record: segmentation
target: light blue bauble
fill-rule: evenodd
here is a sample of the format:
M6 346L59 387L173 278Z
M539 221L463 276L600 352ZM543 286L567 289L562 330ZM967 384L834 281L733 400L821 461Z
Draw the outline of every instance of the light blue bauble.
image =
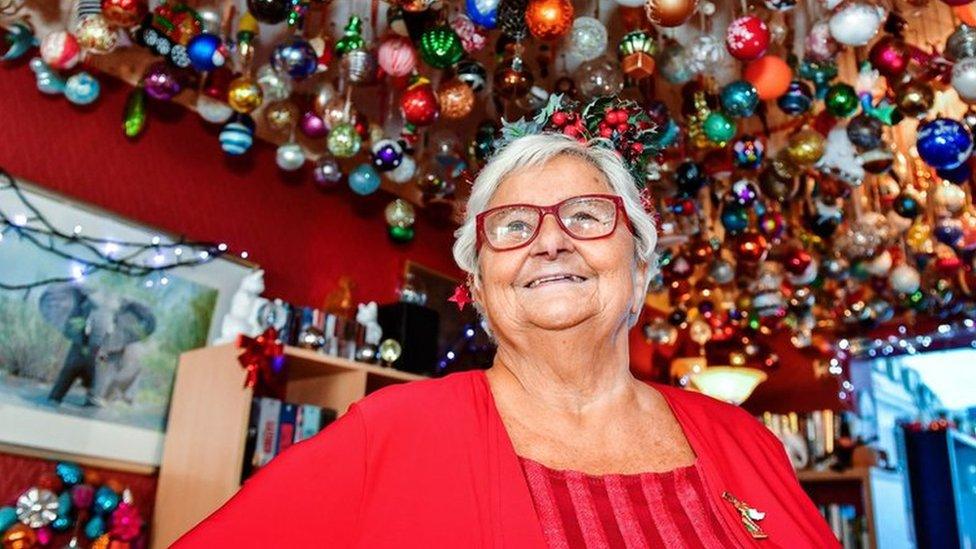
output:
M19 521L18 520L15 507L5 506L0 508L0 532L4 532Z
M105 521L101 515L95 515L84 525L84 532L87 538L92 540L96 539L105 533L106 526Z
M77 105L87 105L96 101L100 94L100 82L87 72L82 71L69 77L66 81L64 92L66 99L70 102Z
M955 120L940 117L924 123L919 126L916 146L919 156L929 165L938 170L949 170L958 167L969 158L973 150L973 139L969 132L962 123Z
M72 519L69 515L59 515L49 524L53 531L59 532L63 532L67 531L74 525L74 521Z
M379 189L381 181L379 173L369 164L360 164L349 173L348 180L349 185L353 192L360 195L367 195L371 194Z
M730 83L722 88L720 95L721 104L724 110L729 114L736 117L745 117L752 116L759 103L759 97L756 88L749 82L743 80L739 80Z
M249 124L250 117L245 115L235 117L229 122L223 126L219 134L219 140L222 150L227 154L234 156L238 156L243 154L248 151L253 144L254 136L253 121Z
M466 0L466 11L469 18L476 24L488 29L494 29L497 25L497 17L500 0Z
M57 475L66 486L73 486L82 482L83 478L83 471L80 465L74 462L62 461L57 464L55 470Z
M94 507L98 512L105 513L110 513L117 507L121 499L119 494L107 486L102 486L95 491L94 498Z

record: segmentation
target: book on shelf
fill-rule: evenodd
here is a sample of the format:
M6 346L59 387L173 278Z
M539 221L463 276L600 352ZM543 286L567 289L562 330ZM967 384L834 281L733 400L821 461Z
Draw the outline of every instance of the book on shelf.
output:
M255 397L252 401L246 436L241 480L244 481L279 454L291 446L316 435L339 416L336 410L307 404L288 403L271 397Z
M865 549L869 547L868 536L864 517L857 514L855 506L848 504L835 504L819 505L818 510L827 522L835 536L845 549Z

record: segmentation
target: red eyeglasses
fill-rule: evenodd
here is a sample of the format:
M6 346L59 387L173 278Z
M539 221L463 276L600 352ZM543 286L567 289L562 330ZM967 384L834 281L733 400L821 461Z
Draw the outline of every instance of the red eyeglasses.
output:
M476 216L477 242L478 249L484 241L495 251L507 251L527 246L537 237L545 215L553 214L562 230L571 237L578 240L594 240L608 237L615 231L619 218L618 211L624 211L624 219L629 229L634 231L625 212L622 198L616 195L602 194L589 194L569 198L553 205L543 206L528 204L509 204L486 210Z

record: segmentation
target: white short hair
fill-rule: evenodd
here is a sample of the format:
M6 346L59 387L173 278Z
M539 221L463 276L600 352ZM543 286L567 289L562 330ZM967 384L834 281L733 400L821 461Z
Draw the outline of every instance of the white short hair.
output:
M570 156L588 162L604 176L610 191L623 199L624 209L634 229L636 265L644 265L646 276L644 293L657 272L657 257L655 251L657 240L657 232L653 216L643 208L638 189L630 172L619 155L604 146L582 143L571 137L556 133L541 133L522 137L513 141L497 152L480 172L474 183L468 200L463 225L454 232L456 239L453 248L453 255L460 268L473 276L474 284L480 284L477 242L476 216L486 209L491 199L503 181L520 170L540 166L559 156ZM634 317L631 324L637 322Z

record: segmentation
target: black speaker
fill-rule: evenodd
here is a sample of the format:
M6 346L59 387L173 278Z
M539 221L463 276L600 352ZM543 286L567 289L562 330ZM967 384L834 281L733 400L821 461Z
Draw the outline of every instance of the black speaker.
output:
M399 303L381 305L378 309L378 320L383 330L383 339L392 338L399 342L402 348L402 356L392 365L397 369L420 374L431 375L435 372L437 359L439 326L439 312L427 307L411 303Z

